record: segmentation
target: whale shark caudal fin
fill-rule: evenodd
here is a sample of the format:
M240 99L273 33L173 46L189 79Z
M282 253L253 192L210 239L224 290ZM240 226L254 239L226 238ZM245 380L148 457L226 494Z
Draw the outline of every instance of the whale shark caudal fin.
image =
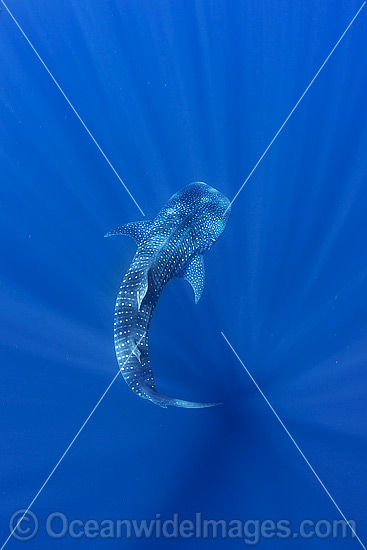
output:
M155 404L163 408L167 408L167 406L172 406L184 408L207 408L223 404L221 403L206 403L192 402L174 398L171 398L155 391L151 388L144 384L143 390L146 395L146 398Z
M189 282L194 291L195 299L196 304L199 300L203 292L205 281L205 276L204 259L202 254L198 254L193 257L191 261L187 264L185 268L177 274L177 277L183 278Z
M114 229L105 234L105 237L108 237L118 235L126 235L132 237L135 241L138 246L144 240L152 225L154 221L141 221L139 222L133 222L125 224Z

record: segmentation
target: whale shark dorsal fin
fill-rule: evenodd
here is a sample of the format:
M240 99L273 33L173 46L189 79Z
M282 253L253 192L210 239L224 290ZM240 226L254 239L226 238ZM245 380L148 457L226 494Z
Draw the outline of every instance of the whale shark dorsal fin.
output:
M192 287L194 291L195 299L196 304L199 300L203 292L205 281L205 276L204 259L202 254L198 254L193 257L183 270L178 273L177 277L183 278L189 282Z
M148 290L149 283L148 282L148 273L146 269L144 272L143 270L142 278L140 282L137 287L137 302L138 310L140 310L142 302Z
M140 221L138 222L133 222L125 224L114 229L105 234L105 237L108 237L116 235L127 235L132 237L135 241L138 247L145 238L151 227L154 221Z

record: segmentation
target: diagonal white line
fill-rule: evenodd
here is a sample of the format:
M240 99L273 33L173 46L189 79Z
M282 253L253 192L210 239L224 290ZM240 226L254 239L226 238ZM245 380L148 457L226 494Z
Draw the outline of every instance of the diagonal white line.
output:
M49 75L67 102L74 113L77 117L84 128L106 161L137 207L143 216L145 215L142 209L126 185L123 181L97 141L92 134L75 108L57 81L33 45L8 7L5 3L4 0L0 0L18 28Z
M52 470L40 488L15 526L12 530L0 549L3 550L16 530L35 502L51 478L82 431L100 404L108 392L119 375L121 371L120 368L90 413L70 443ZM146 333L145 332L136 344L126 360L123 365L124 366L130 358L133 353L144 337Z
M237 192L227 208L225 213L227 212L237 198L248 181L265 156L268 151L277 138L308 91L326 64L336 49L339 44L346 34L366 3L367 2L363 2L363 3L340 37L319 69L291 111L273 138L270 142L261 156Z
M249 376L279 422L295 446L310 469L328 496L342 517L349 527L352 532L354 536L359 542L364 550L366 550L366 548L358 536L350 523L324 484L310 463L297 443L265 395L247 368L241 359L228 339L222 331L221 334L236 357Z

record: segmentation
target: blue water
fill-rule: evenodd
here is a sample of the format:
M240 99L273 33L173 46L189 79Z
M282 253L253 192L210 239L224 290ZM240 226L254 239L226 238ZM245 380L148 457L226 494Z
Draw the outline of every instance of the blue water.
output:
M136 397L118 377L32 507L41 525L38 535L26 544L11 538L6 548L146 548L244 548L243 540L157 539L50 539L43 525L55 510L79 520L173 518L193 520L197 512L210 519L288 520L296 527L302 520L339 519L339 513L220 334L222 330L346 516L356 521L360 538L366 542L367 320L367 196L366 65L367 7L364 8L233 205L227 228L206 258L206 287L197 306L188 283L177 279L166 285L151 326L150 352L159 390L168 395L196 401L222 401L223 406L205 410L161 409ZM357 1L225 0L150 0L8 1L8 6L146 214L146 219L152 218L174 192L193 181L205 181L232 199L362 3ZM29 504L117 372L113 343L113 310L119 284L133 256L136 245L127 238L105 240L102 235L115 226L143 218L5 9L0 15L0 153L1 157L0 224L1 463L0 468L1 545L8 535L10 515ZM260 540L261 548L361 548L357 540L275 538Z

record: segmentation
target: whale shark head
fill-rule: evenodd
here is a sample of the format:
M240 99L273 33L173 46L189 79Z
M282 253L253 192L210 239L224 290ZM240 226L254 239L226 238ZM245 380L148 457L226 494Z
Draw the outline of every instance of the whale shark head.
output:
M215 242L224 230L230 214L230 200L218 190L202 182L198 182L187 186L189 192L194 194L197 198L198 202L198 213L201 217L202 223L202 239L207 241L210 246Z
M230 214L230 202L228 198L219 191L204 182L195 182L186 186L172 196L161 211L159 215L165 218L166 222L170 220L173 225L177 225L190 219L190 224L195 230L202 246L203 251L209 249L223 232Z

